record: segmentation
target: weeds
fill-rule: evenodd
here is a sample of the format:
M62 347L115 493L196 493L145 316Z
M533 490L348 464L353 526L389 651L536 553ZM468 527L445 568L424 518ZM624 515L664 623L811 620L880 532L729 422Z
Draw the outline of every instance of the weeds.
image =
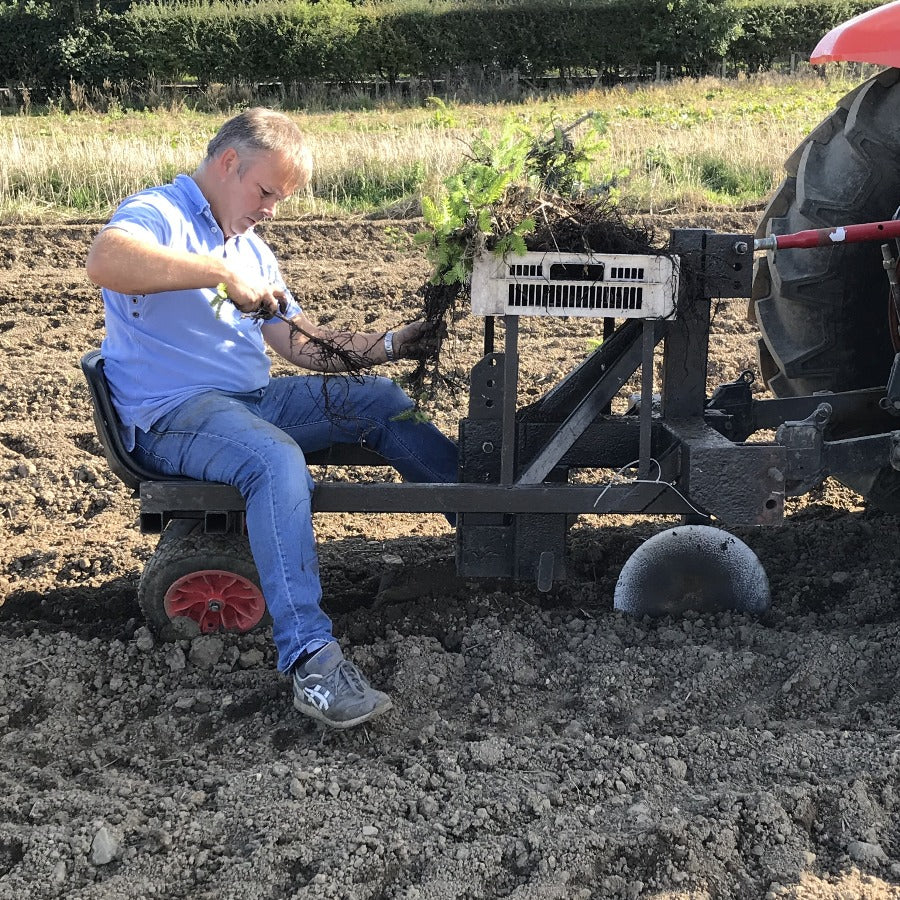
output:
M338 173L331 185L331 198L335 206L354 212L365 212L400 200L412 194L418 193L425 181L426 173L424 164L418 160L411 163L398 164L393 170L367 164L361 170Z

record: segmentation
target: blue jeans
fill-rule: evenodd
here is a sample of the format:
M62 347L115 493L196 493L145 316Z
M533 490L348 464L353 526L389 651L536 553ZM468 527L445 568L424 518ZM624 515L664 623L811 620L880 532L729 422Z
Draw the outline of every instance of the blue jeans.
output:
M153 424L148 432L137 429L135 459L162 475L181 475L200 480L228 483L236 487L245 499L248 536L267 606L273 621L273 635L279 656L278 669L287 672L301 654L332 639L331 621L320 608L321 588L311 512L311 496L314 486L303 455L339 443L361 443L383 456L408 482L453 482L457 480L457 446L431 424L395 417L414 406L409 397L387 377L307 376L274 377L264 389L238 395L211 390L194 396Z

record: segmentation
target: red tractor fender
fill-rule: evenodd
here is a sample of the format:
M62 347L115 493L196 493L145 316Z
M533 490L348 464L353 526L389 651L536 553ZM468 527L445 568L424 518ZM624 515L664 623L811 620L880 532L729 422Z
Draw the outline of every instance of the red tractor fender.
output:
M821 39L810 56L811 63L818 64L834 61L866 62L893 67L900 67L900 0L895 1L861 14L834 28Z

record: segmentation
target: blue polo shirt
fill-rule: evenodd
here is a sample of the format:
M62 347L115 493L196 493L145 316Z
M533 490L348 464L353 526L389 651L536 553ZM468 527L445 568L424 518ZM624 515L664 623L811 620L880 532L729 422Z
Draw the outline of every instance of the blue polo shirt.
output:
M192 395L213 389L239 393L260 389L268 383L270 366L259 321L243 317L232 304L225 302L217 315L211 304L216 292L212 289L171 291L145 295L125 294L103 289L106 335L101 347L112 398L122 423L126 447L133 450L135 426L144 430ZM165 247L229 259L230 263L287 291L276 260L268 245L251 231L225 240L206 199L192 178L179 174L171 184L144 190L124 200L106 226ZM289 294L287 316L299 314L300 308Z

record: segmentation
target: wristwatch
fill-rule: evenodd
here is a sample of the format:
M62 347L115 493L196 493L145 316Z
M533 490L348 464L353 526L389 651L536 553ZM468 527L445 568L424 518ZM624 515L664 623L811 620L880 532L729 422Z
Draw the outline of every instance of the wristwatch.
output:
M384 348L387 361L391 362L396 360L394 351L393 340L394 332L390 330L384 334Z

